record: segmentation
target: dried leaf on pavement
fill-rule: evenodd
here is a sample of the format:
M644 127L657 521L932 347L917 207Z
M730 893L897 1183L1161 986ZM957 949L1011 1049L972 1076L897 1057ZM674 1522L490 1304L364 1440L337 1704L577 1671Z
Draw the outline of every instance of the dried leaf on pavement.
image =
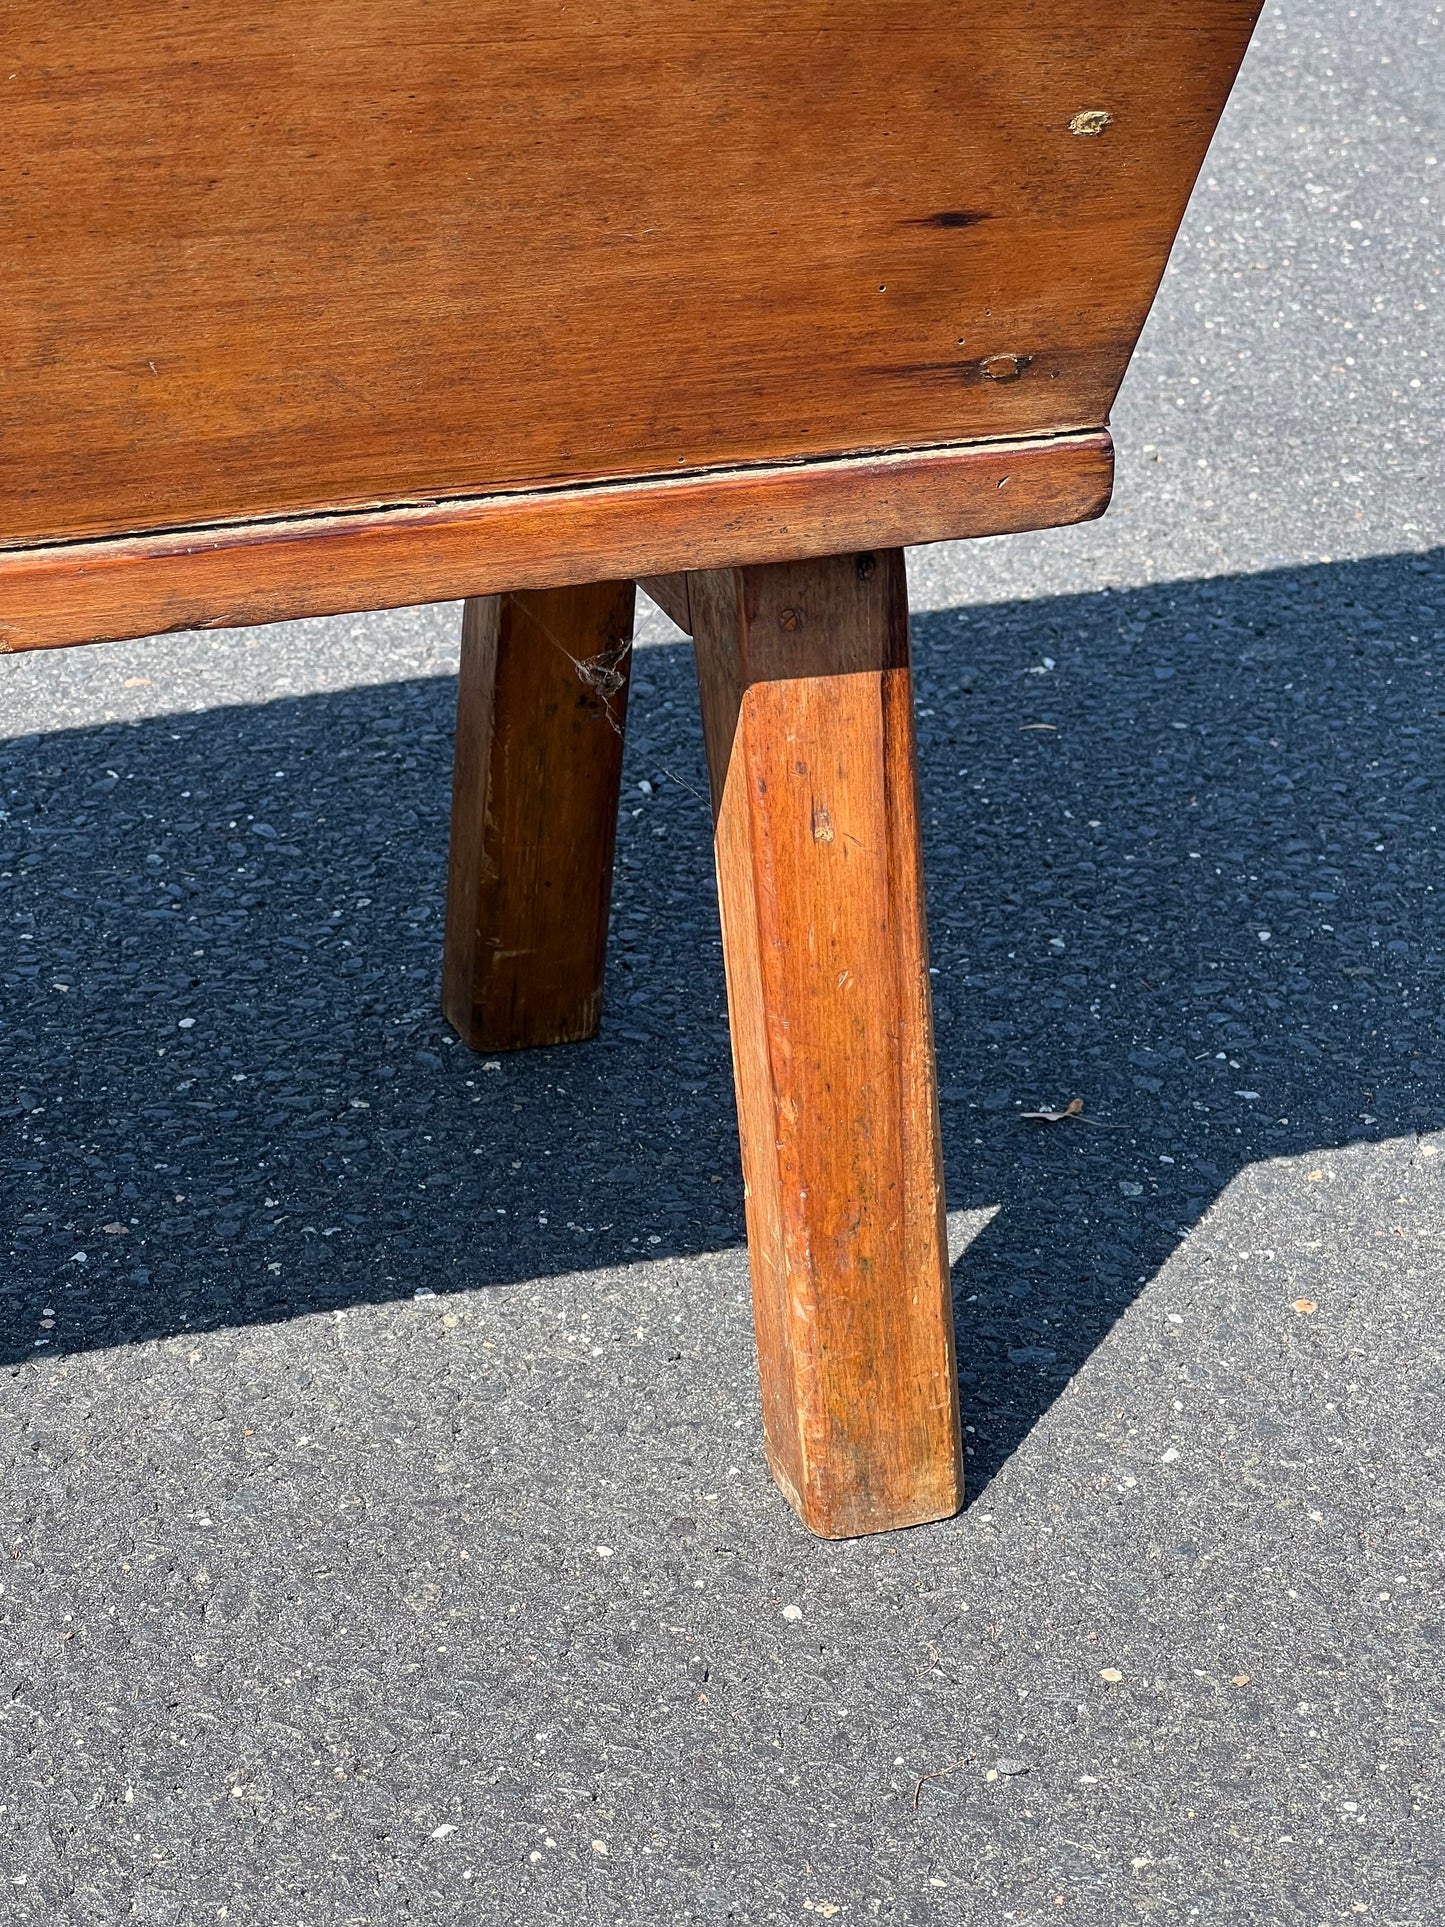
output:
M1055 1123L1071 1118L1082 1116L1085 1101L1080 1097L1075 1097L1063 1108L1040 1107L1020 1114L1022 1120Z

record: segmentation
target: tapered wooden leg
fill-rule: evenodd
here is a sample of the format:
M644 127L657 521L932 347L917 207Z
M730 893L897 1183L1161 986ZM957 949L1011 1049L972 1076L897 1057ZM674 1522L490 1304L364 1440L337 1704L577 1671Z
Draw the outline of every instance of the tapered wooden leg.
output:
M599 1023L630 662L635 589L629 581L472 599L465 606L458 705L442 997L444 1014L465 1042L475 1050L496 1051L580 1040L594 1034Z
M962 1504L962 1472L923 901L903 558L899 551L690 575L688 589L713 794L717 861L767 1451L775 1477L806 1523L823 1536L850 1536L948 1516Z

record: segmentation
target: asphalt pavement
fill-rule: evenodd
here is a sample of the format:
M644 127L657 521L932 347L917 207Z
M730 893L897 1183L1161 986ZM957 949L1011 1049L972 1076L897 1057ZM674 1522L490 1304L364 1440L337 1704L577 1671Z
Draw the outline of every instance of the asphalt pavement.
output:
M811 1540L769 1483L762 1457L701 741L688 647L648 608L634 675L605 1022L595 1044L484 1061L457 1046L436 1011L458 610L411 611L0 660L0 1347L0 1921L81 1926L393 1927L393 1923L1186 1923L1432 1927L1444 1917L1441 1564L1445 1277L1445 750L1445 466L1440 431L1443 24L1438 6L1269 5L1115 416L1120 487L1103 523L911 557L929 904L971 1501L952 1523L845 1544ZM1021 1122L1081 1096L1090 1122Z

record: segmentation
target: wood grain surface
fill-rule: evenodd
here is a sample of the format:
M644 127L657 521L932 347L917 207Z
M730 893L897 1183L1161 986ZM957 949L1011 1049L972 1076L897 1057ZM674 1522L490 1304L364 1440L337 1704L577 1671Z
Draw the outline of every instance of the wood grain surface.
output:
M1079 521L1104 512L1112 483L1112 446L1106 432L1014 444L1000 443L488 498L433 507L0 552L0 652L438 601L506 590L646 576L657 572L831 553L869 544L894 545L1009 532Z
M443 1012L466 1044L483 1052L572 1042L594 1035L600 1018L634 612L632 582L609 583L470 600L465 607L459 684L443 972Z
M1102 426L1256 15L1258 0L1020 0L1004 14L987 0L746 0L721 10L689 0L203 0L11 0L3 10L5 139L0 145L0 546L486 495L498 491Z
M669 575L640 577L637 584L685 634L692 635L692 626L688 587L688 577L685 572Z
M716 848L766 1443L774 1474L808 1526L826 1536L847 1536L948 1516L962 1503L960 1442L921 869L903 554L895 550L799 564L693 574L688 588L715 814Z

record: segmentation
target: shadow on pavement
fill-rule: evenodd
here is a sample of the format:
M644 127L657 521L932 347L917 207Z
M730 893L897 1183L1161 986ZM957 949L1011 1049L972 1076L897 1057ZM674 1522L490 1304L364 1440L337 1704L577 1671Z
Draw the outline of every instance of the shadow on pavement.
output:
M0 1301L5 1362L303 1313L717 1250L743 1237L703 763L689 650L676 644L638 654L604 1028L597 1043L483 1063L453 1042L436 1009L454 686L443 678L0 742L1 1156L9 1253ZM1238 1169L1255 1160L1445 1125L1438 849L1445 705L1445 554L1439 552L916 616L917 694L949 1203L998 1211L957 1262L961 1365L975 1495ZM1077 1097L1093 1123L1024 1124L1019 1110Z

